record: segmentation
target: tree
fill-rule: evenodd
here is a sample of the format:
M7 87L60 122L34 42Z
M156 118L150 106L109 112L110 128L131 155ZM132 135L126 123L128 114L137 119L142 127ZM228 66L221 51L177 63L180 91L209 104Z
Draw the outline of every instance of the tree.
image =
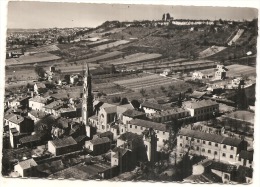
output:
M36 74L40 77L43 78L45 75L45 71L42 67L36 66L35 69Z
M140 93L143 95L141 96L145 96L146 90L142 88L140 91Z
M181 107L182 105L182 93L180 92L177 105L179 106L177 107Z
M243 89L241 84L240 83L237 90L236 101L236 106L238 110L244 110L248 108L248 100L246 95L244 87Z

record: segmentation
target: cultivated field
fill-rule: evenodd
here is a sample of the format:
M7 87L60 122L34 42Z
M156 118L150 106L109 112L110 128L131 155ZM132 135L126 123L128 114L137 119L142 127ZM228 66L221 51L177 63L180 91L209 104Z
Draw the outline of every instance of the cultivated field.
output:
M153 54L140 53L136 53L131 55L130 55L123 57L125 58L120 58L108 61L102 62L102 64L105 63L103 64L108 64L121 65L133 63L143 61L151 60L156 59L162 56L161 54L151 53Z
M114 47L118 47L117 46L129 43L129 41L125 40L118 40L120 41L116 41L111 43L100 45L91 49L95 50L103 50Z
M61 50L55 45L50 45L46 46L38 47L27 49L26 52L33 53L41 53L45 52L56 51Z
M220 46L212 46L203 51L199 53L199 57L202 58L208 57L220 52L221 51L225 49L226 49L226 47Z
M227 76L230 77L237 77L242 75L243 76L256 76L256 68L248 66L236 64L227 66L225 67L228 69ZM210 72L214 72L214 69L208 69L204 70L201 70L202 73Z
M236 34L228 43L229 47L230 46L238 40L244 32L244 29L239 29Z
M49 53L37 53L39 54L35 54L26 56L20 56L19 58L11 59L6 59L6 63L7 67L9 65L13 65L26 64L37 63L51 61L60 59L61 58L57 56Z
M144 77L131 79L119 81L115 81L114 83L126 88L126 89L139 90L149 88L147 89L154 87L159 87L159 86L172 84L173 83L178 81L170 78L160 76L156 74L152 74L154 75L146 76Z

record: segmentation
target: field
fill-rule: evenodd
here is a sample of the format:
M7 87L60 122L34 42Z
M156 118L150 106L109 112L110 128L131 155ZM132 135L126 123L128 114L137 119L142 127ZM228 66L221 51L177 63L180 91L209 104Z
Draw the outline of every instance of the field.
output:
M245 76L256 76L256 68L248 66L236 64L234 64L232 65L226 66L227 70L228 68L227 76L230 77L238 77L242 75ZM204 70L201 70L202 73L210 72L214 72L214 69L208 69Z
M27 49L26 52L33 53L41 53L45 52L56 51L61 50L55 45L50 45L46 46L38 47Z
M160 55L162 54L151 53L153 54L140 53L136 53L131 55L130 55L123 57L125 58L120 58L108 61L101 62L103 63L101 64L105 63L103 64L108 64L121 65L133 63L143 61L151 60L156 59L162 56Z
M127 89L138 90L150 88L154 87L158 87L164 85L168 85L172 84L177 81L173 79L160 76L156 74L154 74L152 75L139 78L130 79L126 80L116 81L113 83L116 84L126 88Z
M37 63L38 63L50 61L57 60L61 58L57 56L49 53L37 53L39 54L35 54L26 56L20 56L19 58L11 59L6 59L6 64L7 66L10 65L28 64Z
M113 47L117 47L117 46L129 43L129 41L125 40L118 40L120 41L116 41L111 43L100 45L91 49L96 50L103 50L108 49Z
M210 47L203 51L199 53L199 57L202 58L208 57L220 52L221 51L227 48L225 47L217 46L213 46L211 47Z
M230 46L238 40L244 32L244 29L239 29L236 34L228 43L229 47Z

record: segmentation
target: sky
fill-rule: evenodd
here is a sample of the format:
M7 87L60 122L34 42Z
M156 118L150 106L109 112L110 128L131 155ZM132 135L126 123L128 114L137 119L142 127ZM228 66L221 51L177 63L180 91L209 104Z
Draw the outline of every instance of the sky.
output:
M257 9L249 8L216 7L203 7L189 6L143 5L96 4L78 3L44 2L18 2L9 2L8 7L8 13L7 28L22 28L26 29L41 28L51 28L56 27L60 28L69 27L95 27L106 21L117 20L122 21L145 20L158 20L162 18L163 13L170 13L174 19L208 19L213 20L217 19L230 20L244 20L242 19L251 20L257 17L258 14Z

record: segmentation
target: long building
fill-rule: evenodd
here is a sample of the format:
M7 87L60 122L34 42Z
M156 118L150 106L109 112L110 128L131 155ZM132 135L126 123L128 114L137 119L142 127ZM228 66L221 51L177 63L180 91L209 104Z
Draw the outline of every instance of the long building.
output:
M237 159L237 155L243 150L247 150L247 142L243 140L234 138L226 137L221 136L221 135L206 133L199 131L192 130L183 128L179 132L177 138L177 148L178 156L182 156L189 151L190 154L193 154L205 156L209 158L210 159L214 159L223 162L235 163Z

